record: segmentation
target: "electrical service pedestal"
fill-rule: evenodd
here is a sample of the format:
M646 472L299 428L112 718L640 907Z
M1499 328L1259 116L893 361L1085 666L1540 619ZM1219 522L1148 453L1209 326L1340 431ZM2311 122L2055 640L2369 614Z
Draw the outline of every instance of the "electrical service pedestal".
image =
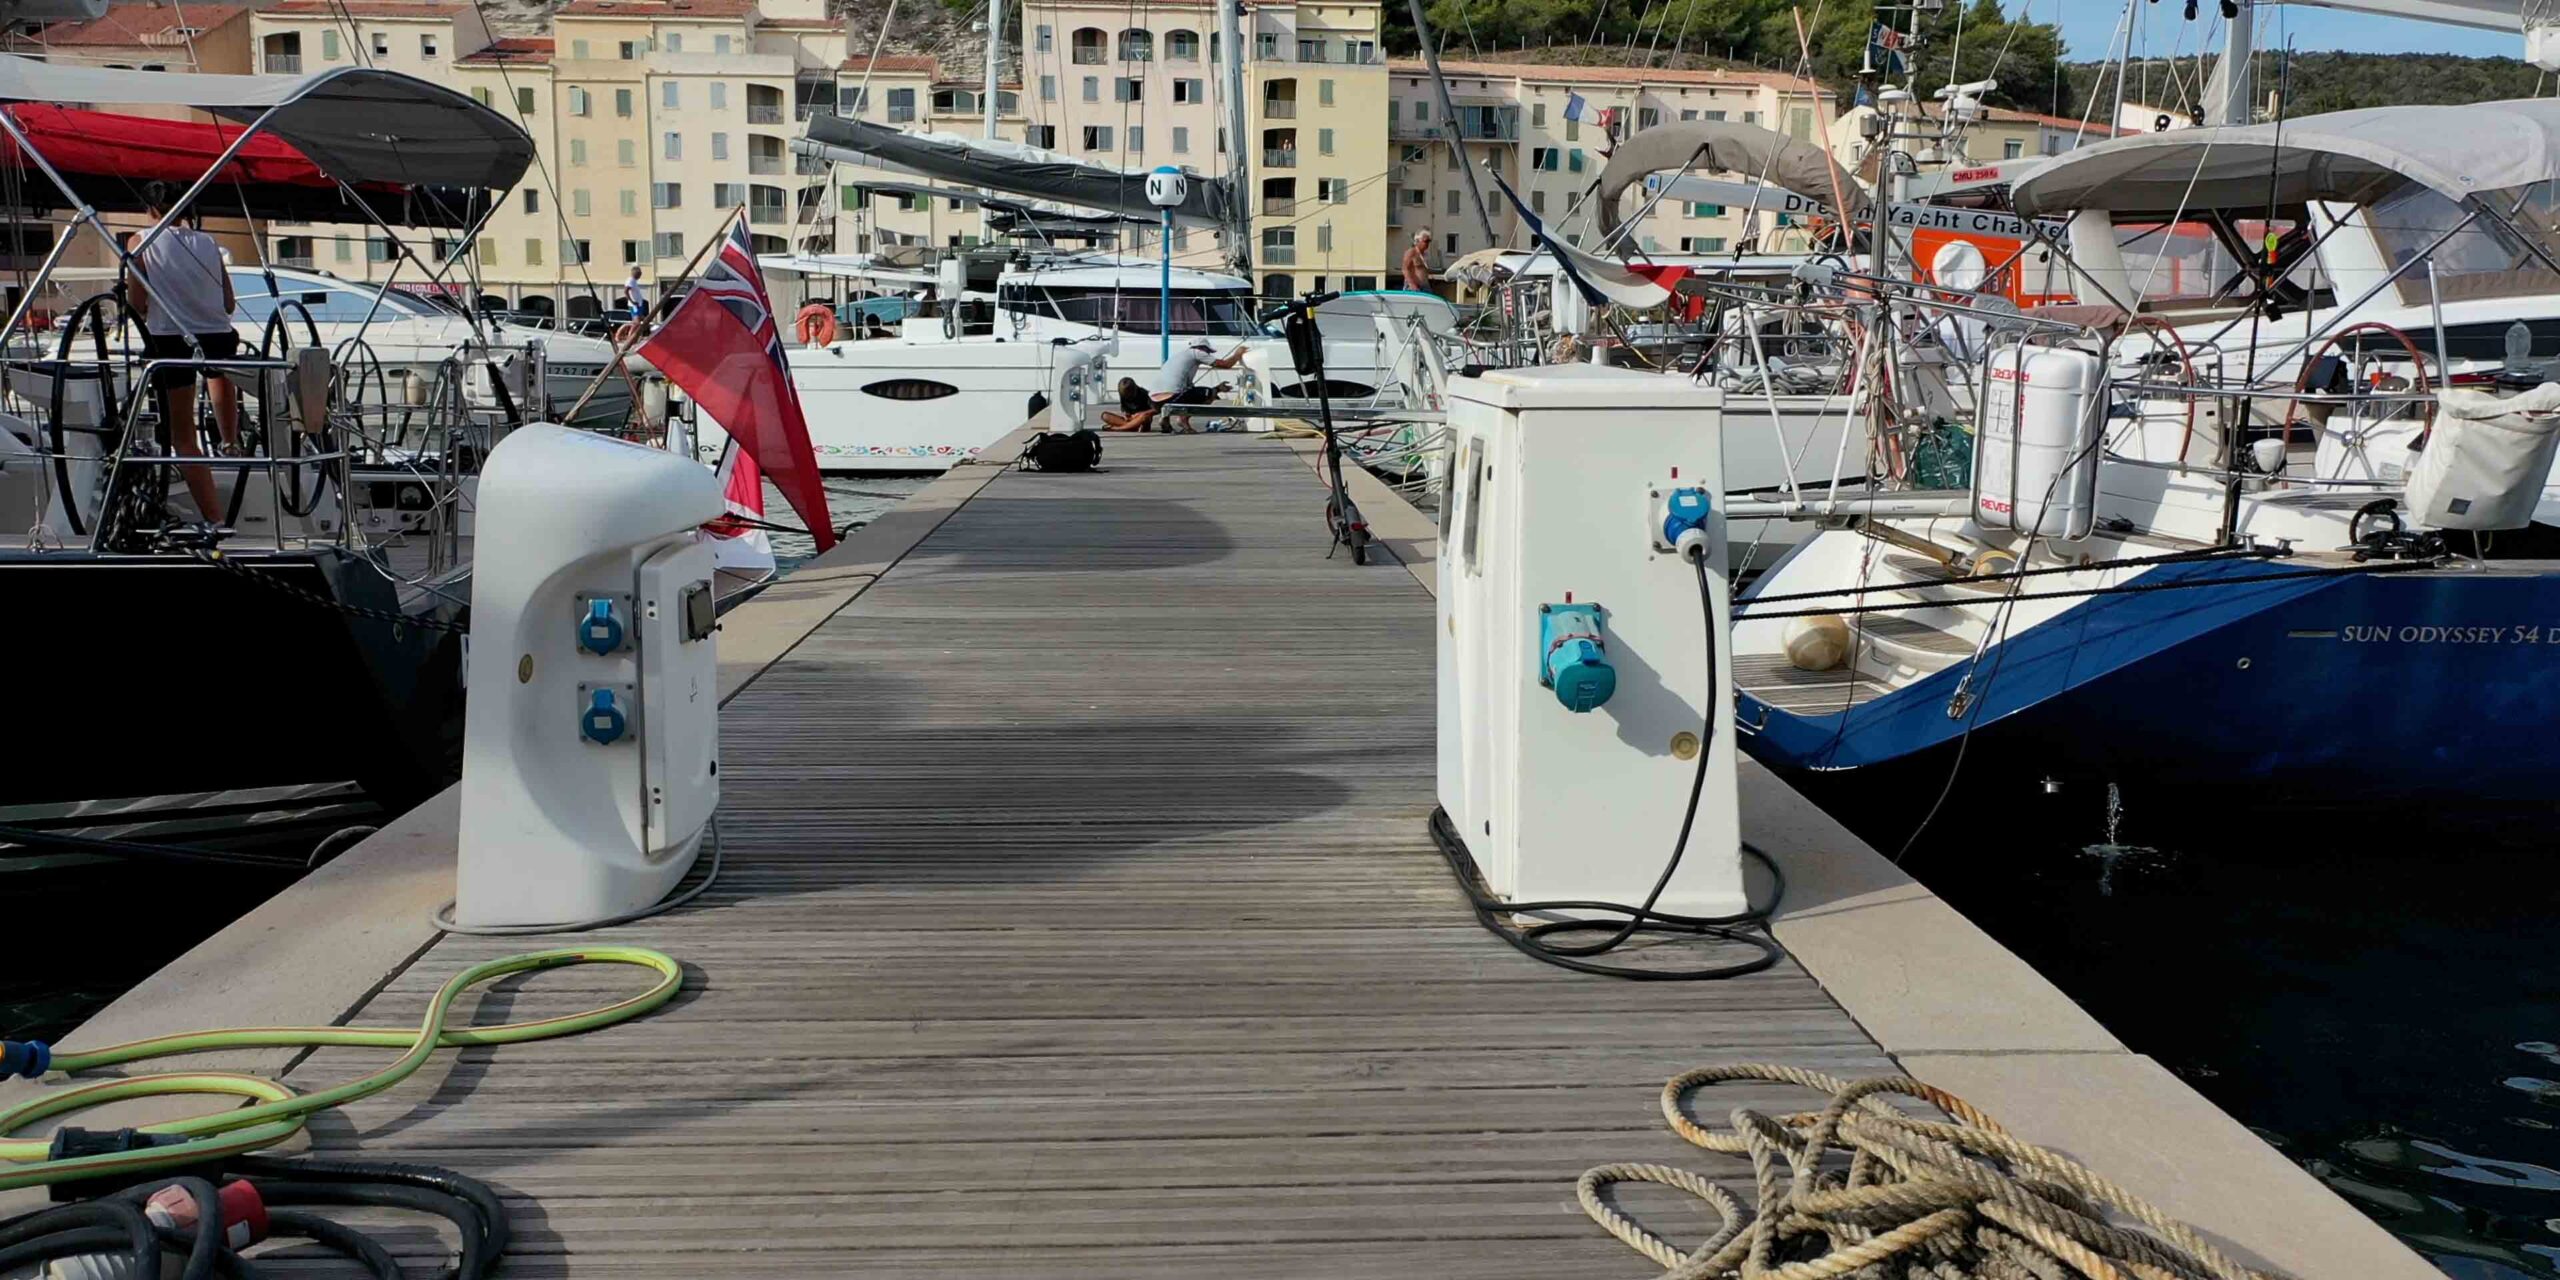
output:
M666 452L554 425L520 427L490 452L480 479L455 920L471 927L567 924L634 912L663 898L692 864L718 798L714 556L697 529L726 510L719 482L709 469Z
M1707 774L1683 864L1657 905L1687 915L1737 914L1747 906L1739 852L1721 464L1722 392L1659 374L1589 364L1498 371L1450 381L1451 462L1438 561L1438 796L1491 892L1513 902L1566 898L1641 903L1674 847L1703 750ZM1716 658L1711 685L1698 577L1683 543L1704 550Z

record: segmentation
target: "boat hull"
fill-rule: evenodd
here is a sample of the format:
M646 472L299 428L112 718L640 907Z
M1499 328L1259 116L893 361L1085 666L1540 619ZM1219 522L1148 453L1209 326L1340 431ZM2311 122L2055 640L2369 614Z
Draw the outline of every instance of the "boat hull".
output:
M2155 570L2163 576L2242 580L2192 589L2098 597L1983 654L1838 714L1794 715L1745 694L1737 702L1745 749L1837 812L1862 810L1910 794L1926 805L1955 775L1957 793L2037 794L2076 783L2138 783L2151 792L2229 792L2260 808L2354 812L2452 800L2542 822L2560 807L2560 737L2548 730L2560 717L2560 562L2513 562L2486 568L2245 582L2285 566L2223 561ZM1949 714L1960 688L1968 698L1962 715Z

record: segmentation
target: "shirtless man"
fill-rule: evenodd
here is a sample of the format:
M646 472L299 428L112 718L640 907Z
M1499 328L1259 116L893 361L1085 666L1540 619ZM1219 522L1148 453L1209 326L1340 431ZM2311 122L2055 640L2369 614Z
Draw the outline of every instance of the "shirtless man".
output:
M1416 291L1430 292L1430 272L1428 257L1432 241L1432 233L1426 229L1415 233L1412 243L1403 256L1401 268L1404 288Z

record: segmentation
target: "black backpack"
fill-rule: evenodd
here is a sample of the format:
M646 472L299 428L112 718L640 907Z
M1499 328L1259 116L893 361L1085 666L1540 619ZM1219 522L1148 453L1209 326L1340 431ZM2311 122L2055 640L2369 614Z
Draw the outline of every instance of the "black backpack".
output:
M1100 435L1091 430L1080 428L1069 432L1044 431L1034 435L1024 450L1018 462L1024 469L1048 472L1083 472L1095 470L1100 462L1103 450Z

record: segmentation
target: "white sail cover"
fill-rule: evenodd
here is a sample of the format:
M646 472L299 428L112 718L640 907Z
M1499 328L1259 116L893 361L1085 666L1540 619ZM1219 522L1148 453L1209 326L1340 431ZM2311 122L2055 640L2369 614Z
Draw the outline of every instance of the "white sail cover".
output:
M1121 170L1017 142L930 132L913 133L823 113L810 119L807 137L792 141L793 152L841 163L881 165L930 179L1155 221L1161 212L1146 199L1147 168ZM1187 173L1187 198L1172 211L1178 224L1216 228L1235 222L1233 196L1226 181Z
M345 67L298 77L138 71L47 63L13 55L0 55L0 102L84 103L109 110L128 105L191 106L242 124L265 119L264 132L284 139L339 182L489 189L511 188L533 162L533 142L520 126L462 93L410 76L363 67Z
M2058 155L2019 181L2011 191L2014 211L2028 217L2065 215L2080 209L2164 215L2183 210L2262 207L2316 201L2369 202L2408 182L2420 183L2458 202L2560 177L2560 99L2527 99L2448 106L2393 106L2327 113L2262 124L2190 128L2115 139Z

